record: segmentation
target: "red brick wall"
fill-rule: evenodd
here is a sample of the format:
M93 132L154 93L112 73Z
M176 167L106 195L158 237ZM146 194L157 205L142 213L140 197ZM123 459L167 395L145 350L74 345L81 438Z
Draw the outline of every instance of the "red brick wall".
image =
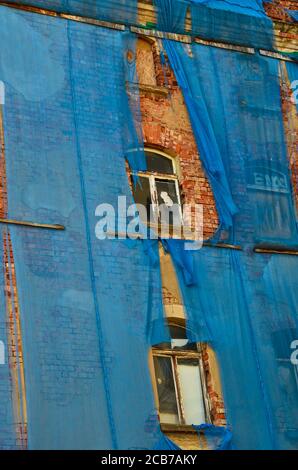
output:
M286 12L286 9L293 10L297 10L298 8L297 0L275 0L271 3L265 3L265 9L269 17L270 16L273 20L288 21L293 21L292 17Z

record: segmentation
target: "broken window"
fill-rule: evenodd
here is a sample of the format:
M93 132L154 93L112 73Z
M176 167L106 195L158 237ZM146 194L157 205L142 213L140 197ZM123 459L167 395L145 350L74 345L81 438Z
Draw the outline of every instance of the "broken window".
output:
M171 343L163 343L153 348L153 355L154 371L159 413L161 424L184 425L200 424L210 422L210 416L202 358L200 350L200 346L195 343L189 343L187 338L185 329L179 326L173 325L169 325L171 336Z
M138 173L138 180L133 191L135 200L137 204L141 204L146 207L147 217L146 223L154 228L158 227L164 233L176 227L180 230L182 223L182 215L178 180L175 163L174 159L160 152L149 150L145 152L147 161L147 171Z

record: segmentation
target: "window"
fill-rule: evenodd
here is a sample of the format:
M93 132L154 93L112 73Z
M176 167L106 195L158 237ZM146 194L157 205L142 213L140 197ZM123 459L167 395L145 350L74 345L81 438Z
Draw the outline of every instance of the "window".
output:
M203 365L200 349L200 345L188 342L185 329L180 326L174 325L170 325L171 343L164 343L153 348L153 357L155 380L158 403L159 413L161 424L182 425L189 425L210 422L209 406L207 401L206 388Z
M147 211L147 219L154 223L159 223L162 221L166 223L170 226L176 225L181 227L181 219L182 221L179 187L174 159L161 152L147 150L145 151L147 162L147 172L138 173L138 181L134 188L134 196L136 203L144 205Z

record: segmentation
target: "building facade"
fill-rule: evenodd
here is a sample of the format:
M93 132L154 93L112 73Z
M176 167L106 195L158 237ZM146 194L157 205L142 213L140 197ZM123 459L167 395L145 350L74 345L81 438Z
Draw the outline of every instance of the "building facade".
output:
M203 206L203 237L206 245L215 237L221 224L213 187L201 157L184 90L163 45L164 39L184 44L192 55L191 14L187 12L184 33L162 29L158 23L158 8L149 1L138 2L137 19L108 21L102 12L74 12L46 3L31 1L1 6L3 23L6 27L2 40L9 42L8 28L20 26L19 40L31 35L27 48L36 41L44 41L48 55L56 54L54 62L44 60L42 47L36 51L36 63L19 51L6 68L3 56L1 71L6 92L0 115L1 167L1 219L3 223L3 262L1 330L6 359L1 367L1 399L0 445L3 449L26 448L132 448L141 447L141 437L136 440L137 426L145 421L141 435L150 436L147 442L159 441L160 431L182 449L207 449L210 443L203 430L199 431L191 425L203 423L225 429L230 426L224 396L218 354L207 341L191 342L188 336L187 309L184 304L182 289L175 267L175 259L159 245L160 273L165 320L170 329L170 341L151 342L148 351L148 377L138 376L142 363L136 365L135 375L127 372L135 364L131 357L121 360L120 356L138 354L138 339L129 350L129 331L133 322L142 324L140 308L145 308L146 287L138 290L143 267L150 270L138 251L135 255L135 265L127 269L129 254L118 248L110 252L108 243L99 254L109 266L105 278L105 268L96 261L96 246L86 225L86 247L80 237L81 227L100 202L111 202L124 192L126 183L137 202L159 202L164 193L180 205ZM298 50L297 24L288 11L295 11L296 1L280 1L264 5L266 13L272 21L276 50L261 50L260 56L279 61L282 119L296 215L298 200L297 160L298 128L297 113L287 67ZM125 72L116 72L122 60L120 36L129 26L135 45L127 47L137 71L138 82L132 84L148 169L133 168L129 159L112 160L123 148L122 136L124 96L118 89ZM204 38L197 36L197 43L209 50L220 49L245 56L251 54L251 45ZM243 201L251 197L248 183L234 160L233 182ZM254 221L244 213L239 243L251 239L256 229ZM280 251L279 256L297 256L296 246L278 248L273 241L269 248L260 244L259 250ZM297 427L283 410L279 408L280 428L295 434ZM145 382L134 397L127 398L126 381ZM75 419L83 419L82 429L91 429L83 439L81 430L71 431L62 439ZM224 230L221 236L219 250L230 249L232 244ZM99 321L97 314L109 316L108 299L116 306L110 320ZM61 165L64 154L79 154L75 169L70 156ZM262 269L263 259L255 263L254 282ZM46 81L46 93L37 88L43 84L35 78L36 72ZM144 399L147 409L153 408L145 420L140 410ZM109 155L102 167L97 155L101 150ZM52 304L49 300L51 289L54 296L61 295L61 301ZM90 308L89 281L95 300L95 307ZM80 203L73 194L79 187L84 197ZM61 240L62 228L70 231L69 240ZM33 84L26 83L20 70L25 70ZM148 303L154 306L158 296L154 291ZM101 200L96 200L97 184L102 187ZM63 414L68 425L58 431ZM135 400L137 420L130 410ZM268 147L274 145L275 139L268 136ZM276 109L266 109L269 120ZM133 82L126 78L126 92ZM273 217L270 230L279 222ZM146 387L152 399L144 398ZM19 169L21 175L14 180L13 175ZM130 419L133 430L123 422ZM245 406L245 397L238 397L241 404ZM13 199L22 196L22 205ZM11 162L16 147L16 163ZM84 87L90 87L90 93L85 95ZM39 152L47 162L40 163ZM59 65L53 74L55 59ZM107 333L115 330L112 340ZM136 172L140 180L133 183ZM23 234L18 236L18 223ZM59 80L65 84L58 90Z

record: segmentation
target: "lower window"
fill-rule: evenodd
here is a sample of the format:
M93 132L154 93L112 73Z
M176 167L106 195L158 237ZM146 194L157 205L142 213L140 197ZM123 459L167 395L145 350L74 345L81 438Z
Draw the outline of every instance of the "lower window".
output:
M172 339L170 343L164 343L153 348L153 355L155 379L158 402L160 420L161 424L184 425L197 425L203 423L210 422L210 416L208 404L204 370L200 349L200 345L188 342L185 329L179 326L170 325L170 330Z

